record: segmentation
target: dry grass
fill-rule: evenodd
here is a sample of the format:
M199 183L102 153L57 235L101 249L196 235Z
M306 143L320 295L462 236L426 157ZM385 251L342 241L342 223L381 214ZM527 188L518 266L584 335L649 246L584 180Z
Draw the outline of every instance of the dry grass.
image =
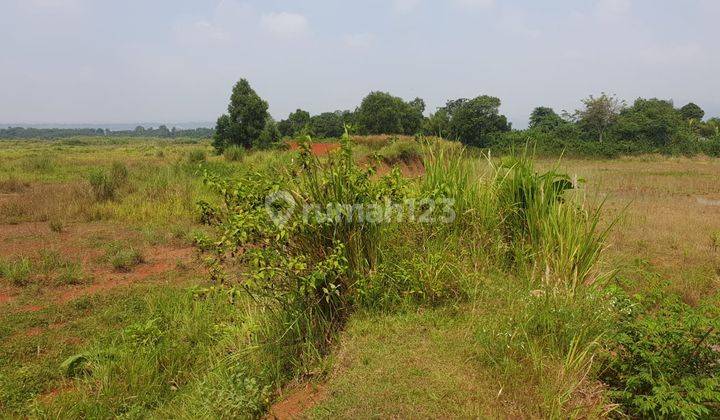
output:
M567 171L587 180L588 194L598 200L607 197L604 215L607 221L620 217L619 223L612 232L606 263L632 279L639 290L658 287L656 276L647 276L647 271L655 272L668 281L670 290L681 294L686 302L693 304L720 288L720 235L720 160L704 158L669 158L652 156L605 161L589 160L564 160L560 166ZM543 165L551 165L547 160Z

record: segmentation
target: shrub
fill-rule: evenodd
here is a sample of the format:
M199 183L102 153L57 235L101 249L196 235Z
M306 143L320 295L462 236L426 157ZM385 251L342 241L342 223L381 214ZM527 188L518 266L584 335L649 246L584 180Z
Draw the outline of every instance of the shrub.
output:
M244 157L246 153L245 149L243 147L236 145L230 145L224 150L223 154L224 158L228 161L235 162L241 161Z
M654 418L717 418L720 414L720 377L718 373L720 357L720 316L716 307L705 307L693 308L675 299L662 303L658 311L643 309L636 305L627 305L627 315L619 325L618 331L609 341L610 351L601 378L610 388L610 395L631 417Z

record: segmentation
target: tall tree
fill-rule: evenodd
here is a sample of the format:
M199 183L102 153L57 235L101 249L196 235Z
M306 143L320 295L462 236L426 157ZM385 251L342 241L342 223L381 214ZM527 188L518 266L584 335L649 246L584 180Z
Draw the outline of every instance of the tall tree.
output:
M565 121L551 108L542 106L534 109L530 116L529 123L529 127L549 130L553 129L562 124Z
M246 79L241 79L233 88L228 109L228 114L221 116L218 120L213 144L218 151L222 151L226 147L232 144L250 148L259 138L265 127L269 115L267 111L268 105L266 101L262 100L252 88Z
M372 92L363 99L356 113L356 120L361 131L368 134L415 134L421 127L424 118L423 113L425 106L424 101L418 98L409 103L405 102L401 98L393 96L385 92Z
M619 99L614 95L609 95L603 92L599 97L590 96L582 101L584 109L575 111L570 117L577 122L583 131L597 138L602 143L608 131L616 121L620 113L625 107L625 102Z
M450 137L458 140L465 144L480 147L485 147L489 145L492 135L499 132L510 131L510 126L506 117L498 112L501 102L499 98L483 95L470 100L452 101L448 102L448 107L451 111L451 116L449 126L449 131Z

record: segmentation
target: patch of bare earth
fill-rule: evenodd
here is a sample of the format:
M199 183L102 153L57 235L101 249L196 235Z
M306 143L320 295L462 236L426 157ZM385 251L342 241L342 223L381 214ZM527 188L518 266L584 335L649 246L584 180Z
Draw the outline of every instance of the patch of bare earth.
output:
M81 297L105 292L116 288L161 278L179 267L195 267L195 248L184 245L151 245L142 247L144 262L127 272L117 272L103 258L105 251L104 244L116 241L123 241L134 244L142 242L139 234L116 225L97 223L76 224L68 225L62 233L51 232L48 223L33 222L14 225L0 225L0 256L5 259L25 257L32 260L37 259L41 251L50 251L58 253L63 259L80 263L84 272L91 280L87 284L73 285L55 285L50 282L41 285L41 294L38 300L16 309L20 312L37 312L49 304L61 304ZM11 302L22 292L22 288L8 286L4 289L0 289L0 303Z
M302 418L304 413L326 398L326 390L324 386L307 383L307 384L292 387L283 392L282 399L271 408L265 419L276 419L281 420Z

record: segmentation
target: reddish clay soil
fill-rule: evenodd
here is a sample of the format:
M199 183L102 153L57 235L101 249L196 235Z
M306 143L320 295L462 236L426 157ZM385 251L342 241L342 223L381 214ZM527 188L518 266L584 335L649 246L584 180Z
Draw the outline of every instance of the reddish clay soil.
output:
M290 390L283 395L283 399L272 407L265 419L274 419L283 420L300 418L302 414L326 398L326 389L322 386L312 385L308 384Z
M161 278L181 265L196 268L194 248L182 245L137 246L142 252L145 261L127 272L116 272L103 258L105 251L104 245L114 241L121 241L136 244L143 243L138 233L127 230L115 225L98 223L74 224L67 226L66 231L59 233L51 232L47 223L24 223L16 225L0 225L0 256L4 258L27 257L35 262L42 250L58 252L63 259L81 263L84 273L93 280L87 284L68 286L42 285L43 297L41 302L37 302L18 308L17 312L36 312L42 310L49 303L61 304L82 296L105 292L112 289L137 283ZM0 291L0 303L12 302L23 289L9 286Z
M328 154L332 151L340 148L340 143L311 143L311 151L314 155L319 156L323 156ZM292 141L288 143L291 150L299 150L300 148L298 142Z

